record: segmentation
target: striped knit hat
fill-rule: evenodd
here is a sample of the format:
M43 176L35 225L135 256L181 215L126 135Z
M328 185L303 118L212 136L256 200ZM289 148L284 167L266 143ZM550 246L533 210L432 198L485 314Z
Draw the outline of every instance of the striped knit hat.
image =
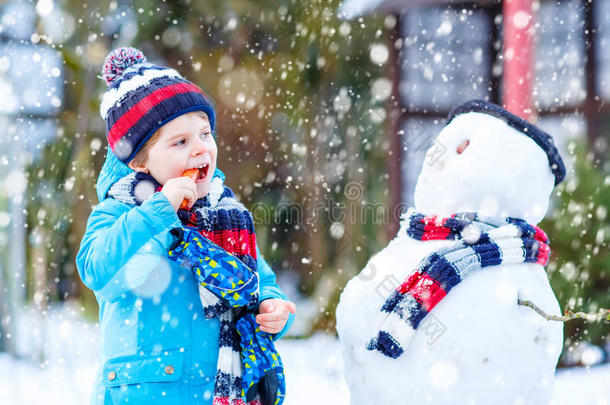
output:
M193 111L202 111L207 114L212 131L214 131L215 117L214 108L208 96L196 85L185 79L173 69L148 63L142 52L134 48L123 47L113 50L106 58L101 74L109 87L103 96L99 112L106 123L107 139L114 154L124 163L128 163L157 129L178 116Z

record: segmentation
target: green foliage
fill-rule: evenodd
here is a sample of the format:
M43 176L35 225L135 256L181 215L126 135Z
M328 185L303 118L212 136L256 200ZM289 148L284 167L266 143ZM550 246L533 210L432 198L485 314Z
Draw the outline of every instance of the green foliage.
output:
M27 220L30 240L44 242L28 244L30 298L35 288L33 272L42 250L47 269L45 293L50 301L77 297L93 318L96 313L95 299L89 290L83 287L75 270L74 261L91 207L97 202L94 185L103 161L106 142L104 124L98 112L100 96L107 86L97 78L106 53L118 46L134 46L142 49L151 61L172 66L209 93L216 103L219 167L227 173L227 181L244 203L253 208L260 248L275 270L289 269L299 274L302 291L313 297L321 308L316 328L334 331L334 309L343 285L387 242L384 226L397 218L361 214L362 203L388 205L387 156L389 145L386 119L377 115L384 102L375 99L371 89L375 80L385 75L387 66L373 65L369 56L371 43L389 44L383 21L374 16L347 22L335 17L340 1L162 1L134 0L130 7L138 30L135 38L127 40L118 33L103 33L103 19L123 13L118 2L106 0L96 3L67 0L62 7L77 21L72 37L63 45L47 44L62 53L65 64L64 110L59 117L60 135L28 171ZM559 186L555 209L542 225L551 238L552 260L548 268L551 282L563 309L593 311L600 307L610 307L609 282L610 180L585 157L585 144L576 150L575 178ZM608 338L608 325L572 321L566 324L567 345L582 338L598 343ZM251 73L242 90L256 101L252 107L235 103L235 93L226 93L226 79L240 70ZM349 101L350 108L341 110L338 98ZM292 215L279 207L297 208L299 215ZM355 185L359 187L356 199L347 190Z
M610 308L610 212L610 175L594 165L592 156L584 142L571 144L574 173L569 174L565 182L558 186L554 209L540 225L549 236L552 250L551 261L547 268L551 284L559 301L562 310L581 311L594 314L601 308ZM565 322L565 351L580 340L587 340L599 345L610 339L610 326L608 322L587 323L581 320Z
M76 21L74 34L64 44L45 44L43 25L38 26L42 46L52 46L64 59L65 99L58 121L61 135L47 147L41 159L28 169L27 212L29 239L38 242L28 245L29 296L42 291L48 300L79 299L92 318L97 311L93 294L81 284L74 263L90 210L97 202L94 185L103 162L106 144L104 123L99 115L99 103L106 86L99 76L105 55L118 46L133 46L142 50L151 62L171 66L206 91L215 102L217 114L216 137L219 149L219 168L227 173L227 182L249 208L263 204L270 215L256 225L260 249L278 274L285 269L298 273L303 292L323 299L323 321L331 331L335 316L331 308L346 281L387 241L380 230L386 224L347 215L342 224L328 213L335 206L352 207L364 200L387 203L387 134L382 101L376 100L371 90L374 80L384 75L386 67L373 64L369 56L371 43L388 43L381 19L373 16L352 21L342 21L335 15L341 0L301 2L295 1L154 1L135 0L128 6L116 1L104 0L96 3L67 0L59 6ZM48 269L45 287L36 287L34 272L40 257ZM349 184L362 186L359 201L345 194ZM295 218L276 208L280 205L297 206L301 215ZM240 90L255 103L235 102ZM126 23L132 18L132 28L124 31L112 21ZM350 104L349 108L336 107L337 96ZM246 77L240 88L228 88L240 78ZM329 288L319 290L323 275Z

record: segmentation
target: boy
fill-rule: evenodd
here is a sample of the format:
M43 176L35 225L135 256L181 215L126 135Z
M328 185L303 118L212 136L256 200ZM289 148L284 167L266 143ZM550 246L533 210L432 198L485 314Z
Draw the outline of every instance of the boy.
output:
M96 187L100 201L91 213L76 261L79 273L85 285L94 291L100 307L101 360L94 386L92 403L155 403L242 404L239 366L234 361L236 346L231 320L214 312L212 306L202 307L206 300L205 291L199 291L193 273L167 260L168 248L173 240L168 230L186 225L191 226L258 272L259 282L259 314L256 318L261 330L279 337L289 328L294 316L295 306L286 300L276 283L274 274L258 251L251 216L224 183L224 174L216 168L217 149L213 136L215 112L205 93L174 70L149 64L141 52L133 48L121 48L109 53L104 65L103 76L110 88L103 96L100 112L105 121L110 149ZM187 168L199 171L196 180L180 176ZM185 209L179 209L184 199L187 204Z

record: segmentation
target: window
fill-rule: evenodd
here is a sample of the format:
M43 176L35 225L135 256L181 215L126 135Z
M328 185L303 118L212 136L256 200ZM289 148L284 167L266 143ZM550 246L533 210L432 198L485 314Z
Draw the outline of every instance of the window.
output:
M595 43L596 49L596 59L595 64L597 73L596 80L596 90L598 95L605 100L610 100L610 0L595 1L594 22L596 29Z
M536 109L545 109L569 106L575 106L580 104L586 99L585 58L584 15L581 2L576 1L546 1L541 3L537 15L534 71L536 78L534 84L534 100Z
M447 111L459 103L475 98L485 98L489 96L491 68L491 42L493 25L491 16L486 11L475 9L459 10L442 7L420 7L404 13L400 30L401 36L404 40L400 59L401 75L399 90L403 105L415 110Z

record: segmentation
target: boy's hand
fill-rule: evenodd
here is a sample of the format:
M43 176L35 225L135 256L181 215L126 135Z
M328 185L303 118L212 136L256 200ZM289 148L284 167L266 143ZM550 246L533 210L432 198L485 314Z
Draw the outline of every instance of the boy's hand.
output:
M185 199L189 202L187 208L190 209L197 200L197 188L195 183L191 178L185 177L178 177L176 178L172 178L166 181L161 191L164 194L176 212L178 210L183 200Z
M281 331L284 327L287 321L290 312L293 314L296 312L296 307L294 303L280 299L266 299L259 304L259 313L256 317L256 321L260 324L259 330L272 334L275 334Z

